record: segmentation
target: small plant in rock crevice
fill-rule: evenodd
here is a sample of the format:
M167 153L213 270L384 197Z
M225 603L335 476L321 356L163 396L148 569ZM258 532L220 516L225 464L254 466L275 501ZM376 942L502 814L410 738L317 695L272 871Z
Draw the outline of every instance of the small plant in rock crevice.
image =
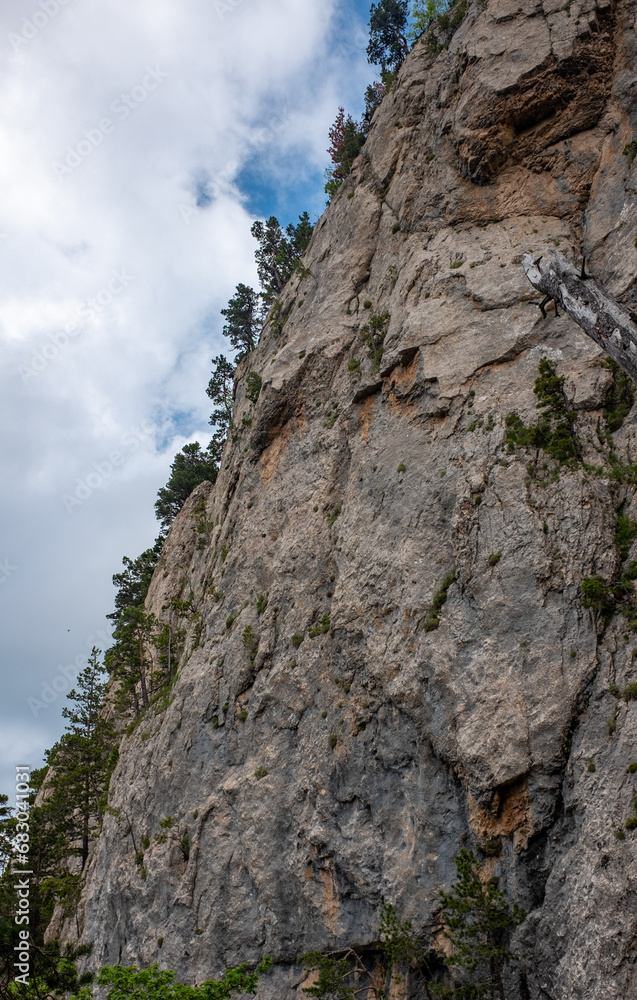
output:
M440 612L447 600L448 590L451 585L455 580L457 571L453 570L444 578L434 596L425 621L425 632L433 631L438 628L440 621Z
M360 334L361 338L368 348L368 356L372 363L371 372L373 375L379 371L384 349L384 343L388 330L391 317L389 312L386 310L378 314L372 314L367 324L361 329Z

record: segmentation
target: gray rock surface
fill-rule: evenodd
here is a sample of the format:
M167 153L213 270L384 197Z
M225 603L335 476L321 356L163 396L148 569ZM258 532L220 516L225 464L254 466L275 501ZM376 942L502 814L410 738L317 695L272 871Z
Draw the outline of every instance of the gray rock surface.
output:
M637 163L621 153L637 131L635 3L495 0L474 8L437 57L417 43L376 116L369 140L334 202L318 223L305 261L310 275L291 280L257 350L237 373L236 435L226 448L218 484L198 487L171 530L149 592L148 608L165 620L167 601L193 596L196 607L169 707L153 710L123 744L109 794L111 807L89 865L79 913L64 931L94 942L93 963L161 963L196 983L230 965L269 953L277 964L258 996L300 1000L304 971L294 962L305 950L374 945L383 901L431 937L438 890L450 884L462 835L475 845L502 837L502 853L488 862L528 915L518 934L532 998L603 1000L637 995L635 832L614 835L632 812L637 706L610 693L637 679L632 652L637 640L619 615L605 630L580 600L581 580L594 572L608 581L620 568L614 533L618 507L637 513L633 487L611 477L607 451L597 434L611 377L600 365L601 353L566 316L542 318L520 260L550 243L576 263L584 250L591 271L615 298L636 306ZM538 418L533 387L541 357L555 361L575 409L583 457L599 476L579 465L541 482L544 453L506 447L505 417L515 410L526 423ZM380 370L375 372L362 336L370 314L390 313ZM636 409L612 436L621 461L635 455ZM434 593L456 571L436 630L424 629ZM247 366L264 377L256 405L244 397ZM259 638L254 662L241 639L247 625ZM134 860L145 835L144 880Z

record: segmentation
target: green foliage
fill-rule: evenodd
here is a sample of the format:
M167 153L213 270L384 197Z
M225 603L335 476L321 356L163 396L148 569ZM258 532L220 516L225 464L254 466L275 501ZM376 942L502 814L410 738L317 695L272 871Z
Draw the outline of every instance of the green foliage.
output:
M271 305L283 289L301 260L311 239L313 228L308 213L304 212L300 217L297 225L288 225L284 234L281 225L273 215L264 223L260 221L255 222L251 228L252 235L257 239L259 246L255 254L259 279L262 287L262 298L267 306Z
M631 547L637 535L637 523L620 509L617 519L614 540L618 548L621 559L625 561L628 556Z
M266 595L260 594L257 599L256 604L256 609L259 616L263 614L267 608L268 602L268 596Z
M623 148L623 155L628 156L629 164L631 167L634 160L637 155L637 140L632 140Z
M637 700L637 682L632 682L625 687L622 693L622 698L626 701Z
M332 526L341 514L342 509L341 504L336 504L331 508L331 512L327 515L328 524Z
M355 358L351 358L348 363L348 371L351 373L355 373L359 371L361 362L360 363L360 359Z
M269 970L272 964L270 957L266 957L252 970L248 963L226 970L221 979L204 981L198 988L178 983L172 970L160 970L157 963L142 971L135 967L107 966L100 968L96 982L99 987L108 987L107 1000L230 1000L236 994L255 995L259 977ZM90 990L85 989L69 1000L90 1000Z
M234 360L237 365L245 356L256 348L264 319L264 312L260 302L261 295L248 286L240 282L236 288L235 295L229 300L227 308L221 310L221 314L225 317L227 322L223 329L223 335L228 338L237 353Z
M216 407L210 417L209 423L217 429L213 438L214 449L218 449L219 455L229 429L232 425L234 405L234 365L221 353L220 355L212 359L213 366L210 380L206 392Z
M496 566L499 562L501 558L502 552L497 552L495 553L491 553L488 558L488 564L492 567Z
M328 743L329 742L330 749L335 749L336 746L338 741L338 735L333 733L329 735Z
M574 429L576 415L567 402L564 390L565 376L557 376L557 368L544 356L540 361L534 391L539 401L536 407L543 411L538 421L527 428L517 413L512 413L507 416L505 423L507 429L506 437L511 452L517 447L535 447L543 450L559 463L573 467L579 456L579 448Z
M408 34L408 38L415 39L419 38L431 25L434 21L447 12L449 5L449 0L415 0L412 10L412 22Z
M406 467L404 463L400 462L397 468L398 473L402 473L406 472Z
M511 931L525 919L525 911L516 904L511 906L504 891L499 888L495 877L484 881L481 877L480 864L473 851L463 848L455 858L457 877L449 892L439 892L440 918L444 926L444 934L451 944L452 953L446 960L452 972L459 971L464 982L458 980L451 988L434 983L431 988L435 996L457 1000L464 998L471 999L489 995L503 996L503 972L505 964L515 958L508 948L508 937Z
M219 469L220 448L217 440L213 439L205 450L196 442L185 445L180 453L175 456L167 484L158 491L155 507L156 515L164 530L168 529L190 495L201 482L208 481L215 484Z
M331 199L350 172L354 161L366 140L368 127L363 122L359 125L350 114L346 116L344 108L340 107L335 121L329 131L330 146L328 150L333 166L326 171L325 176L326 182L325 191Z
M304 636L300 634L294 633L291 638L292 645L298 649L304 640Z
M169 815L159 822L159 826L165 829L169 829L173 827L175 822L173 817Z
M409 49L406 32L409 9L409 0L379 0L378 4L372 3L369 22L370 38L367 48L367 58L370 63L381 66L382 70L396 71L407 56Z
M245 383L245 392L246 396L252 403L256 404L261 390L263 379L256 371L251 371L247 373Z
M601 366L612 374L612 382L607 392L604 407L606 420L608 428L611 433L619 429L633 406L635 397L633 383L629 376L625 373L613 359L607 358L601 362Z
M268 770L262 767L260 767L255 770L254 775L257 779L260 779L268 775Z
M434 596L425 621L425 631L428 632L438 628L440 621L440 612L447 600L448 590L451 585L455 580L456 576L456 571L454 570L445 576Z
M308 629L308 635L312 638L316 637L322 634L329 632L331 625L329 616L325 613L318 624Z
M391 317L389 312L386 310L379 314L372 314L368 323L361 329L360 334L363 341L368 346L368 356L372 363L371 374L378 372L383 355L384 343L388 330L389 324Z
M242 635L242 643L247 650L251 661L255 659L257 654L260 638L258 635L253 632L252 627L249 625L244 628Z
M100 652L94 646L86 668L79 673L76 686L67 696L73 706L64 708L62 714L68 721L65 732L61 738L46 754L46 760L51 769L48 782L50 793L48 800L48 814L54 822L57 835L66 838L69 854L79 856L82 870L88 858L90 842L98 829L106 802L108 784L117 759L117 735L112 721L106 719L102 711L106 683L100 660Z

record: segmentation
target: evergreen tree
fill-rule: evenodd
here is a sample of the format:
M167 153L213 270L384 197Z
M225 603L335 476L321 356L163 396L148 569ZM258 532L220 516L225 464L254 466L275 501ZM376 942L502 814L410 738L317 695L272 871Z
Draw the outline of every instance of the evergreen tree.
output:
M216 406L210 418L210 424L217 427L217 431L213 439L218 447L225 439L226 433L232 422L234 403L234 375L235 367L222 354L212 359L213 367L211 377L206 391L208 396Z
M313 230L308 213L304 212L299 218L299 223L295 225L291 224L286 228L285 235L278 220L273 215L264 223L260 221L255 222L251 228L251 233L259 241L259 247L255 253L258 274L262 289L262 297L266 306L270 306L283 289L296 267L300 266L300 261L309 243Z
M117 623L126 608L132 606L143 605L154 570L159 558L163 544L164 538L161 534L152 547L146 550L134 560L125 556L122 561L125 568L123 572L114 574L112 578L113 583L117 590L114 602L116 610L107 617Z
M110 674L120 682L118 708L125 709L132 699L135 717L139 716L141 709L147 709L150 701L150 688L148 674L148 668L151 662L151 648L158 625L155 615L148 615L142 603L137 605L130 605L123 610L113 633L114 644L106 653L105 664Z
M201 482L208 481L214 484L218 475L220 451L217 442L213 439L205 450L196 442L184 446L181 452L176 455L171 466L171 473L167 484L158 491L155 507L156 515L164 530L169 529L174 519L191 493ZM152 569L156 563L156 559L152 564ZM129 603L139 603L137 600Z
M374 113L381 103L386 91L385 85L377 80L366 88L364 99L365 101L365 109L363 117L361 121L361 127L364 132L365 136L367 136L371 127L371 124Z
M229 339L234 349L238 352L235 357L235 363L239 363L246 355L255 349L263 323L263 310L260 304L260 295L249 286L239 283L236 288L235 294L229 301L227 309L221 309L221 314L226 317L227 322L223 329L223 335Z
M445 927L444 933L454 950L447 960L449 967L461 969L466 977L465 982L448 987L432 983L431 990L435 995L446 1000L473 1000L487 996L504 1000L503 972L506 962L516 959L507 946L511 930L525 919L525 911L517 905L511 906L504 891L499 888L495 878L485 880L481 879L480 864L473 851L463 848L456 857L457 879L448 893L440 892L441 920Z
M368 62L381 66L383 71L396 71L407 56L409 48L405 32L409 13L409 0L379 0L378 4L372 3L370 13L370 39L367 49Z
M80 857L82 870L87 861L91 836L101 819L110 776L117 758L115 728L102 712L106 685L103 668L100 663L100 651L93 647L87 666L78 676L77 685L66 697L74 704L63 709L63 715L68 721L65 734L45 755L50 768L49 783L51 789L50 810L58 808L58 819L66 836L69 852Z
M363 125L358 125L350 115L345 115L344 107L340 107L335 121L329 131L330 146L328 152L334 165L326 174L325 192L332 197L350 172L353 163L364 143L366 138L366 132Z

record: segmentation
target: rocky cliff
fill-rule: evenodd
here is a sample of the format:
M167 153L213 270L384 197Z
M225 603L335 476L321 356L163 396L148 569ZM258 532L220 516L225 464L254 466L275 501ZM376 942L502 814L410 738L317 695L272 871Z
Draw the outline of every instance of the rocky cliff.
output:
M276 971L262 982L262 997L300 998L304 973L294 960L304 951L375 943L380 905L389 901L431 940L438 890L450 884L460 843L481 844L502 885L529 913L516 938L529 988L510 982L511 997L606 1000L637 995L635 832L620 833L632 811L637 705L616 695L635 679L636 636L620 614L609 622L582 604L582 578L617 579L623 557L614 541L618 509L637 515L633 477L616 472L635 457L636 410L610 429L606 405L614 374L600 366L601 351L565 316L543 316L520 264L523 253L553 244L575 262L585 253L590 272L620 301L636 301L637 161L622 152L637 133L636 2L601 0L492 0L469 11L447 47L436 54L417 43L378 112L366 145L330 208L319 221L304 263L275 308L257 350L238 372L235 427L218 481L197 488L171 530L149 592L148 608L165 620L170 600L195 602L171 704L157 706L122 744L102 834L93 854L74 928L94 944L94 963L163 963L194 983L238 962L272 954ZM527 425L538 418L533 388L542 356L554 362L575 415L579 458L560 465L545 452L506 444L506 417L514 410ZM246 397L246 364L264 380L256 404Z

